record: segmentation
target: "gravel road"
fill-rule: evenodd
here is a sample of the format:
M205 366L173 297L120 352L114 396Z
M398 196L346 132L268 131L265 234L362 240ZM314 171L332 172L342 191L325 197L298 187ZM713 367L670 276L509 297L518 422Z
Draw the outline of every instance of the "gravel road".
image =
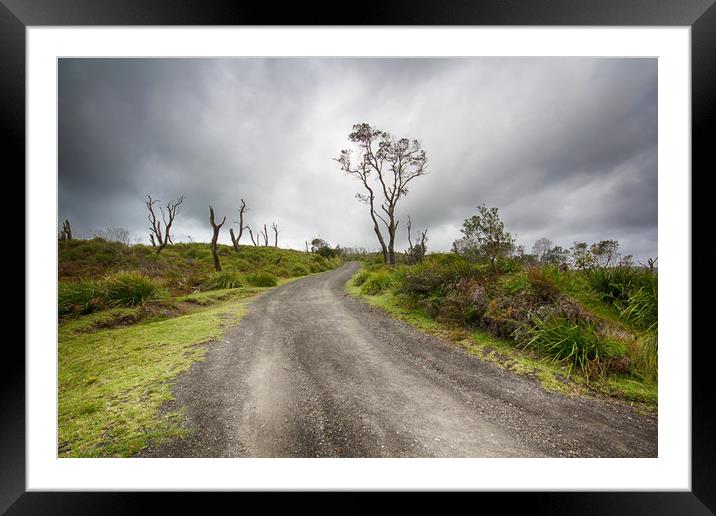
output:
M516 375L473 357L451 344L421 333L344 292L345 283L359 267L353 262L333 271L306 277L276 289L255 300L239 325L228 330L223 341L209 343L205 361L196 363L178 379L174 389L177 404L184 406L191 435L144 450L139 457L613 457L655 457L657 453L657 417L641 415L622 405L583 398L574 399L544 391L535 380Z

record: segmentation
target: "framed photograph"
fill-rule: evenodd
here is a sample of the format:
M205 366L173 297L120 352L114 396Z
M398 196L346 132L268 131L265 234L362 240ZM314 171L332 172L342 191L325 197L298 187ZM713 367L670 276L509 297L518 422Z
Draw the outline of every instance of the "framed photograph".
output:
M709 514L715 511L713 417L707 379L708 350L692 339L692 272L692 235L702 219L691 218L693 169L711 166L708 135L714 119L716 8L711 1L667 2L646 7L642 2L475 2L382 4L378 11L346 13L195 2L169 7L157 2L2 1L3 111L11 151L26 171L26 345L5 377L1 509L9 514L130 510L137 491L501 491L549 514L589 513Z

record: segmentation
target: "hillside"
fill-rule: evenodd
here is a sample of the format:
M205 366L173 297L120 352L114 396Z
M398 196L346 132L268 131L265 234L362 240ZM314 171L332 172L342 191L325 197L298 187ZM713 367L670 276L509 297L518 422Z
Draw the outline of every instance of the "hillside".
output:
M59 241L58 338L58 452L61 457L131 456L151 443L182 434L182 412L171 406L173 396L171 389L173 380L195 362L203 360L207 343L221 339L226 328L239 322L253 300L272 288L306 275L331 269L340 264L340 259L327 259L317 254L267 247L242 247L238 253L230 246L220 246L223 273L214 272L209 245L199 243L170 245L158 254L150 247L142 245L128 246L99 239Z

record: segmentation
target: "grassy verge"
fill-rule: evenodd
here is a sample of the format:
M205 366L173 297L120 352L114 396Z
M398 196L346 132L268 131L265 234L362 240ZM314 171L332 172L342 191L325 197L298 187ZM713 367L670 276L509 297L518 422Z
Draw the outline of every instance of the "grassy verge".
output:
M571 396L582 395L604 395L619 399L644 412L655 412L657 404L657 384L638 381L628 375L613 375L589 380L579 375L571 374L565 365L540 355L533 351L516 347L512 341L492 336L481 330L470 330L466 328L437 321L422 309L403 302L390 288L372 296L354 282L363 273L360 271L347 282L346 289L349 294L358 297L423 331L453 342L462 347L470 353L515 373L530 376L538 380L544 389Z
M183 315L143 317L147 310L141 307L112 309L61 322L59 326L58 369L59 376L58 395L58 453L60 457L126 457L137 453L150 442L181 435L181 411L162 412L160 408L171 399L172 380L190 367L192 363L203 359L207 342L221 337L226 327L237 323L244 314L249 303L268 288L248 287L191 294L175 299ZM280 284L287 283L291 279L281 279Z

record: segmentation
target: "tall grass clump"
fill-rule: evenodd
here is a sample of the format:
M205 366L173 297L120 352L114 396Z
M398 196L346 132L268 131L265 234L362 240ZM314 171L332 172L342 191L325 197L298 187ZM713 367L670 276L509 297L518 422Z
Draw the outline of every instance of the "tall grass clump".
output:
M650 331L656 330L658 326L658 298L657 283L653 282L652 284L645 287L640 287L630 293L626 301L617 303L620 313L620 317L629 322L639 329Z
M369 273L367 277L363 282L361 286L361 293L365 295L377 295L391 288L396 284L392 272L385 270L380 271Z
M161 290L159 286L150 278L140 273L134 272L119 272L106 277L101 283L102 297L108 306L122 306L129 307L141 305L150 300L159 297Z
M633 369L636 374L644 380L650 382L656 382L658 375L658 334L655 330L651 332L646 332L639 336L636 342L635 348L630 355L633 362Z
M355 276L354 281L354 285L359 287L363 285L370 276L370 271L364 270L362 270Z
M249 284L253 286L260 287L272 287L277 285L278 283L277 277L269 273L260 273L258 274L250 275L246 278Z
M545 319L535 318L531 327L526 329L523 338L524 346L535 349L549 356L555 360L569 364L570 371L575 366L588 375L597 370L604 370L598 366L608 363L612 359L624 357L626 353L626 347L617 340L601 335L594 324L587 321L573 322L562 316L556 316Z
M241 275L235 272L229 271L224 271L220 272L216 272L211 274L204 284L204 290L213 290L226 289L239 288L244 286L245 281Z
M60 281L58 285L58 314L61 316L68 315L72 313L86 314L95 311L101 303L100 292L97 282L89 280L73 282Z

